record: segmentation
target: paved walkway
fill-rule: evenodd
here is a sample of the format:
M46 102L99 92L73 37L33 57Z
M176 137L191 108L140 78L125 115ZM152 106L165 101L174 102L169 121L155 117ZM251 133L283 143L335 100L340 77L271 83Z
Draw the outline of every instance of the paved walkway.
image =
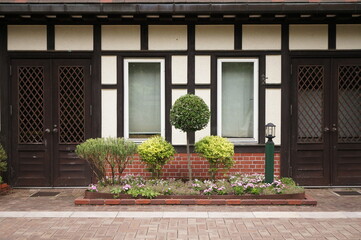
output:
M361 239L361 196L339 196L329 189L317 189L307 190L308 194L317 199L318 205L314 207L310 206L137 206L75 206L72 201L77 197L81 196L84 190L80 189L18 189L5 196L0 196L0 240L31 239L102 239L223 239L319 239ZM37 191L52 191L61 193L54 197L29 197ZM352 189L360 192L361 189Z

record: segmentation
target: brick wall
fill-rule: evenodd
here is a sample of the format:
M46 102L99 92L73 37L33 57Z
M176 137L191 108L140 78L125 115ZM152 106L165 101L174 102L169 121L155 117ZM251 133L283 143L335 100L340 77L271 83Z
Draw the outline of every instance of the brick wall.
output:
M264 173L264 167L265 157L264 153L236 153L234 156L235 164L231 170L230 168L230 173L246 173L250 174L255 173ZM163 171L163 177L168 178L188 178L187 159L187 154L176 154L174 159L164 166ZM208 161L200 157L196 154L192 154L191 157L193 174L193 178L208 178L209 176L208 170L209 166ZM123 175L128 174L140 175L148 177L152 175L146 171L145 166L139 159L139 156L135 156L133 163L129 165L123 173ZM280 154L276 152L275 157L275 175L278 176L280 175ZM223 176L220 172L219 176ZM108 172L110 173L110 169Z

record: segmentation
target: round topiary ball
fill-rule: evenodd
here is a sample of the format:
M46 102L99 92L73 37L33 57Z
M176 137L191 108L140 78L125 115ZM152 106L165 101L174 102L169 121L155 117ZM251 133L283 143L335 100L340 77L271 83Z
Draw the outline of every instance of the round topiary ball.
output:
M187 94L177 99L170 111L170 122L175 128L180 129L185 132L192 132L200 130L204 128L208 124L210 117L210 112L208 107L202 98L191 94Z

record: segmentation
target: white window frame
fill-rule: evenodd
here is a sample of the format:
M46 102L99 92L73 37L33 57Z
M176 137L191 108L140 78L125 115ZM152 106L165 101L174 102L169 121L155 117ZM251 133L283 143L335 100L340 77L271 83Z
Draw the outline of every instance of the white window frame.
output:
M230 141L236 144L241 144L258 143L259 139L258 140L259 131L258 127L259 123L259 58L219 58L217 61L217 120L217 135L222 137L222 64L226 62L251 62L254 64L254 68L253 77L254 75L253 84L253 98L254 96L253 104L254 102L253 109L254 118L253 133L254 133L253 138L229 138Z
M124 61L124 138L129 139L129 63L160 63L160 78L161 84L160 82L161 91L160 89L161 97L161 136L165 138L165 60L158 58L141 58L143 59L137 58L125 58ZM135 142L142 142L148 139L130 138Z

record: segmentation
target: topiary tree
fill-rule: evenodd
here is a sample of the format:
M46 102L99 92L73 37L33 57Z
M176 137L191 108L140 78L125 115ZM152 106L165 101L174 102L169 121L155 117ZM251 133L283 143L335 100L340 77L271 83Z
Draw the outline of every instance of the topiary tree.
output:
M89 139L82 143L77 146L75 152L79 157L84 159L88 161L92 169L98 180L105 182L107 182L106 177L106 165L108 164L111 170L111 183L114 184L116 179L116 169L120 178L120 176L126 167L128 163L132 162L132 155L136 153L137 149L137 145L133 142L129 140L125 140L124 138L97 138L95 139Z
M176 128L181 130L187 133L187 155L188 169L189 179L192 180L192 171L190 157L190 139L191 133L203 129L208 124L210 117L210 112L208 107L202 98L191 94L187 94L177 99L170 111L170 121L172 125Z
M159 136L151 138L139 145L138 150L141 159L147 166L147 170L152 173L152 178L160 178L162 173L162 169L165 164L170 160L171 160L176 152L173 146L169 143L163 138Z
M7 155L2 145L0 143L0 171L1 183L2 181L2 173L6 172L7 170L7 162L5 160L7 159Z
M234 165L234 161L232 158L234 154L234 145L228 139L218 136L207 136L202 139L195 144L195 151L208 160L210 167L209 171L211 175L211 179L214 180L219 169L221 167L228 169Z

